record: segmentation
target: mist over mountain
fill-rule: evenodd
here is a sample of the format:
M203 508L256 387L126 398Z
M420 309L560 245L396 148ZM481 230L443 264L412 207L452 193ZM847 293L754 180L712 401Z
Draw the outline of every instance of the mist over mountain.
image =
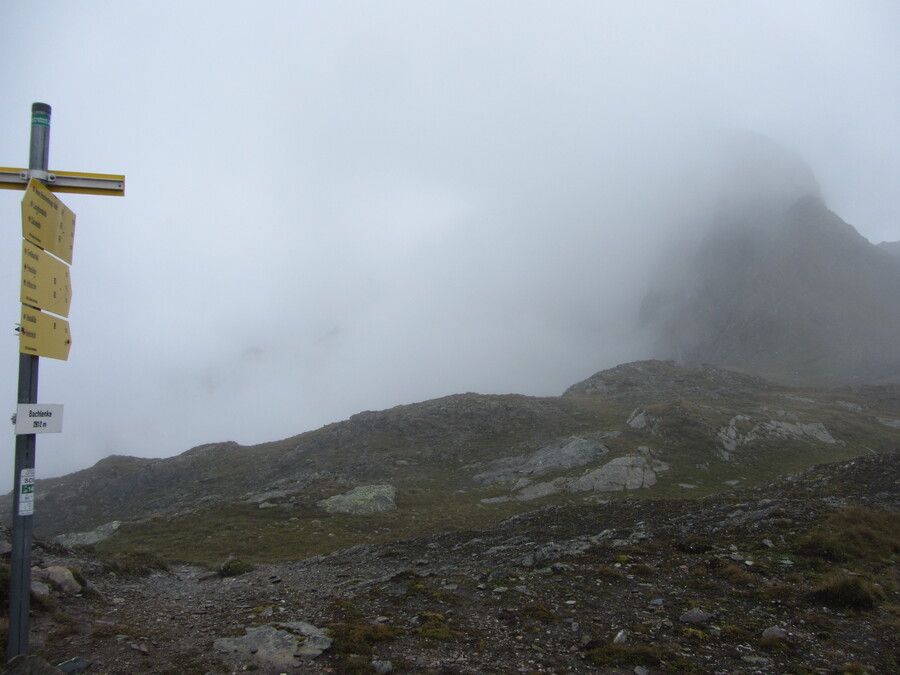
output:
M299 435L254 445L214 441L162 460L113 454L85 470L36 482L33 533L55 544L38 544L33 587L61 603L43 620L44 652L60 662L88 645L102 672L136 672L150 655L170 672L279 672L301 667L319 672L432 672L434 664L451 664L452 673L524 672L540 661L543 672L651 671L643 664L676 664L677 654L702 653L709 672L747 672L748 662L779 672L863 672L829 665L864 638L872 671L894 672L896 619L881 620L897 602L897 456L900 433L900 260L896 244L873 245L828 208L810 168L763 137L743 137L730 148L709 219L686 224L656 270L631 350L652 344L658 358L619 364L574 383L558 396L464 393L365 412ZM636 310L642 287L626 282L627 273L645 267L618 262L608 273L614 284L582 284L595 299L599 291ZM596 306L582 311L589 336L600 334L598 317L629 335L634 323ZM523 269L522 279L539 291L554 288L554 281ZM542 638L523 663L520 649L537 635ZM824 603L833 605L827 622L811 619ZM380 636L376 642L347 642L347 634ZM0 516L12 513L11 494L0 498ZM537 321L522 339L536 340L545 325ZM484 635L514 635L483 649ZM859 551L838 547L863 532ZM827 563L844 576L823 584ZM481 344L483 359L505 356ZM686 211L673 210L666 222L677 223ZM525 293L536 304L544 293Z
M897 382L900 378L900 262L895 245L873 245L828 208L810 168L767 139L750 136L737 145L712 218L698 246L687 255L668 260L655 289L648 294L641 307L642 324L655 341L653 357L670 358L684 365L710 364L763 376L778 382L800 385L831 386L861 382Z
M888 252L896 257L900 257L900 241L896 241L892 242L882 242L878 244L878 247Z

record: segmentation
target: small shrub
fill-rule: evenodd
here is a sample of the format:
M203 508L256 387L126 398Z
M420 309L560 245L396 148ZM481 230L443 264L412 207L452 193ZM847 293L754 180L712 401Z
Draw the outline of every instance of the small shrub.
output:
M862 664L858 662L849 662L841 665L836 671L841 675L868 675L870 671Z
M238 576L248 573L254 570L254 566L239 559L233 556L229 556L216 570L217 574L222 578Z
M136 549L113 554L103 560L108 571L120 576L147 576L155 572L168 571L168 563L155 553L147 550Z
M541 604L534 604L522 608L520 614L523 618L535 620L544 623L556 623L560 621L559 615L545 605Z
M696 535L690 535L675 543L675 548L681 552L698 554L707 552L713 548L713 545Z
M608 643L590 649L586 655L589 661L596 665L605 665L623 667L647 666L660 667L678 672L693 672L693 666L686 658L675 652L662 647L643 644L620 644Z
M794 588L787 584L774 584L760 588L758 593L761 598L772 601L782 601L786 600L794 595Z
M817 601L834 608L844 608L864 610L873 608L881 599L883 595L879 589L861 577L842 574L838 574L830 577L819 584L813 591L813 596Z
M833 513L824 524L814 529L800 540L799 552L805 555L818 557L837 562L856 560L879 561L894 561L900 553L900 514L888 511L876 511L860 506L852 506Z
M435 613L425 613L419 616L424 619L424 623L414 630L417 634L429 640L442 641L447 641L462 636L463 632L452 630L447 624L447 620L443 615Z
M653 567L643 563L641 563L632 567L630 570L635 575L644 577L652 575L655 571Z
M621 569L609 566L598 566L595 570L595 575L599 578L610 580L619 580L624 578L624 575Z
M744 569L734 564L730 564L721 571L721 575L733 584L743 586L749 585L753 583L754 577Z
M787 638L775 635L768 635L760 638L759 643L760 647L765 650L771 652L785 652L789 647Z
M733 641L748 642L753 638L753 633L749 630L743 627L734 625L725 625L721 627L721 632L722 636Z
M372 647L377 644L394 640L399 636L398 632L390 626L383 624L349 623L338 623L329 625L329 635L334 639L334 647L337 652L343 654L353 654L366 655L370 654Z

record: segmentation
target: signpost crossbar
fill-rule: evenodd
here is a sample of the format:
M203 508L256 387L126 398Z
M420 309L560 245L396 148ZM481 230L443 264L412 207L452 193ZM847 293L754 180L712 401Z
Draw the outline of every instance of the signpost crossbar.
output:
M116 174L105 174L62 171L53 171L28 169L8 167L0 167L0 189L24 190L32 177L40 180L53 192L66 193L97 194L113 196L124 196L125 190L125 176Z

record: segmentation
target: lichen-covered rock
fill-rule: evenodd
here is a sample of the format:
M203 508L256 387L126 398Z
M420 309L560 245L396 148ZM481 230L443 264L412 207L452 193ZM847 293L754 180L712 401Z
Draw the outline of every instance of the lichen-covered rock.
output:
M92 545L105 540L112 536L117 532L121 525L120 521L116 520L97 527L92 530L84 532L62 534L56 537L56 542L62 545L71 547Z
M522 501L527 501L563 492L581 492L585 491L610 492L650 487L656 483L658 473L669 469L669 465L655 458L650 450L643 445L639 450L640 455L629 455L611 460L599 468L590 471L577 478L561 477L548 482L529 484L519 490L516 499Z
M631 428L639 430L646 428L655 422L654 418L646 410L641 408L636 408L630 415L626 422Z
M298 648L298 637L286 631L277 629L269 625L250 628L246 628L244 636L233 638L221 638L214 641L214 649L221 654L233 655L243 662L257 662L258 666L280 669L292 669L300 665L300 661L295 655Z
M775 439L823 443L830 445L836 444L843 445L843 441L834 438L822 422L803 423L793 420L772 420L754 423L747 415L735 415L728 424L717 431L716 438L720 444L719 453L720 458L726 461L730 460L734 452L757 441ZM781 411L781 415L788 416L788 414Z
M75 579L71 571L66 567L57 565L53 565L42 569L32 569L32 581L39 581L48 582L65 594L72 595L76 595L82 591L81 586Z
M318 502L318 506L329 513L371 514L397 509L395 501L396 489L390 485L370 485L355 488L341 495L336 495Z
M587 473L573 482L570 486L571 491L616 491L637 489L654 485L657 479L656 472L648 459L641 456L626 456L611 460L603 466Z
M527 475L541 475L552 471L563 470L583 466L608 453L609 449L598 440L588 439L577 436L571 436L559 440L530 453L498 459L487 464L473 479L478 482L486 484L509 481Z

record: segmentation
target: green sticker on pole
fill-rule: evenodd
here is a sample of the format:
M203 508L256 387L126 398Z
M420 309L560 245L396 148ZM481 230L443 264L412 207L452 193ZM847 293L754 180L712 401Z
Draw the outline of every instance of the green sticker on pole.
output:
M35 468L27 468L21 470L20 475L19 485L18 516L28 516L33 515L34 511L35 485Z

